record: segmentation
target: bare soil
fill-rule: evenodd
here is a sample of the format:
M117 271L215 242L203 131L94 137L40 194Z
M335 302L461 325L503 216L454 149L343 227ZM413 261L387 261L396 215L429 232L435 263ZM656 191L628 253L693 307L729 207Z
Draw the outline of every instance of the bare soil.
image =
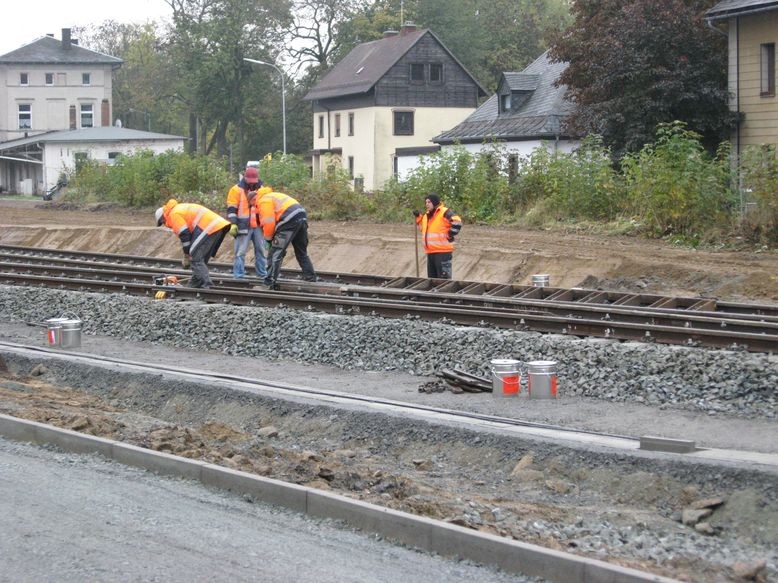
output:
M454 254L454 278L462 280L530 284L533 274L548 273L553 287L577 287L692 297L711 297L729 301L767 303L778 303L778 251L759 248L700 250L674 246L664 241L630 237L574 233L561 230L530 230L514 228L465 225ZM181 249L170 231L153 228L152 213L100 206L71 210L61 204L0 200L0 243L7 244L178 258ZM415 232L413 224L378 224L362 222L331 222L313 221L310 226L310 254L318 270L393 276L416 276ZM230 262L232 257L231 245L223 245L216 260ZM427 273L422 252L418 253L420 275ZM288 264L296 268L293 256L289 253Z

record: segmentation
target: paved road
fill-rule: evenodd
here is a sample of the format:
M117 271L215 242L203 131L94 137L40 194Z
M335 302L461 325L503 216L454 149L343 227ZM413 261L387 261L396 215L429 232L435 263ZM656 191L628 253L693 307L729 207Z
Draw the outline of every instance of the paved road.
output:
M92 456L68 454L0 439L0 581L26 582L111 581L238 581L335 583L473 581L484 583L524 580L465 563L450 561L399 547L340 527L329 521L315 521L286 510L252 503L229 493L210 490L196 483L162 477Z

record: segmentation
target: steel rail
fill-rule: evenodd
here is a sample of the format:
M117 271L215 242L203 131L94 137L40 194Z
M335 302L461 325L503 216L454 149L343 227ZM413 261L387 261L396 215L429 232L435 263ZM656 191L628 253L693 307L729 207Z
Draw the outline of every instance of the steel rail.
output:
M484 326L555 333L582 337L591 336L623 340L690 345L702 345L723 348L738 348L759 352L775 352L778 347L778 334L746 333L724 329L708 330L677 326L560 317L532 311L520 312L495 309L342 296L324 295L299 291L268 291L212 288L207 290L178 286L163 286L145 283L115 281L108 279L98 280L78 278L63 278L16 273L1 273L0 283L28 285L81 291L118 292L152 296L159 291L165 291L168 297L176 299L201 300L206 302L291 308L340 314L357 314L371 316L402 317L415 316L422 319L466 325Z
M644 310L658 310L670 313L681 312L698 313L710 317L725 316L768 321L778 321L778 305L724 302L711 298L691 298L573 288L571 289L477 282L442 280L431 280L426 278L392 277L331 272L320 272L320 277L325 282L374 287L384 290L397 290L400 295L404 291L415 294L455 294L464 298L488 298L500 303L504 298L513 301L527 301L557 304L563 302L572 306L592 305L597 306L607 306L612 309L623 307ZM121 255L0 245L0 253L35 256L79 258L73 260L95 261L104 260L112 264L121 263L141 264L168 271L181 269L177 260L152 258L143 256ZM211 263L212 273L231 273L231 265L223 263ZM300 279L300 271L283 269L281 274L288 279Z
M551 303L532 300L515 300L504 297L485 299L481 296L463 297L455 294L419 292L410 293L394 289L345 286L315 285L305 282L305 290L323 294L418 303L422 305L442 305L502 312L509 316L530 312L574 319L597 319L613 322L659 325L678 327L759 334L765 333L778 335L778 320L769 320L765 317L750 315L724 319L719 313L676 311L664 309L643 309L558 302ZM99 268L89 267L85 268L66 265L51 266L46 263L21 263L0 261L0 272L11 273L26 273L53 276L96 279L118 281L148 282L151 274L160 275L168 272L154 268L131 271L116 269L116 265L101 263ZM215 274L212 278L224 289L251 289L252 280L236 280L230 277L221 277Z

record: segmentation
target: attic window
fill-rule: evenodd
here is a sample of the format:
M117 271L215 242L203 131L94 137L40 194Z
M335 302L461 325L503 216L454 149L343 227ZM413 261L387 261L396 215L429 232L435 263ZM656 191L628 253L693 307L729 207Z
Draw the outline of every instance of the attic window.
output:
M24 72L26 73L20 73L20 85L23 86L28 86L29 84L29 77L28 73Z
M502 95L502 99L501 108L503 112L505 112L510 111L511 107L511 95L509 92L508 94Z
M431 63L429 66L429 79L430 83L435 84L439 84L443 82L443 63Z
M424 64L416 63L412 63L410 66L410 79L411 83L424 83L425 79L425 68Z

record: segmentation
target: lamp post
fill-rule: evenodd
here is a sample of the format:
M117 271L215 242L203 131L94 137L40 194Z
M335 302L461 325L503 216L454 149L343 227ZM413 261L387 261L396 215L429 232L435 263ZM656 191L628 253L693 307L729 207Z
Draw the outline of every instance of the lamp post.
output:
M282 98L282 110L283 132L283 153L286 154L286 119L285 96L284 74L282 70L272 63L262 61L248 58L242 60L252 63L269 66L275 69L279 73L281 78Z

